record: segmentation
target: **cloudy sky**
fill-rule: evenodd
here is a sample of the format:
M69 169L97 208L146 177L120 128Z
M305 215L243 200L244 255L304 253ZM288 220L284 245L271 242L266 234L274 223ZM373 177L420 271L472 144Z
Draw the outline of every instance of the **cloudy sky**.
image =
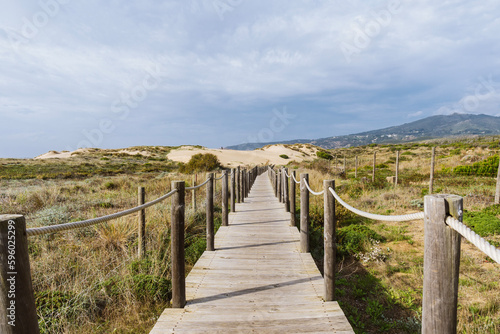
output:
M168 145L197 144L209 147L220 147L247 142L326 137L361 132L409 122L432 115L458 112L500 115L500 2L494 0L474 1L452 0L447 1L287 0L145 0L137 1L18 0L3 3L0 17L0 157L33 157L51 150L73 150L79 147L117 148L140 145Z

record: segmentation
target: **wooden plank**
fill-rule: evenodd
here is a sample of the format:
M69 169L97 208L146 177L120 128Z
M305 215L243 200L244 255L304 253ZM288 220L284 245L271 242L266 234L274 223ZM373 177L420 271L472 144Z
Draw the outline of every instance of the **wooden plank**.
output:
M274 194L266 173L257 177L247 200L243 203L236 203L236 212L229 214L229 226L221 226L215 237L215 251L204 253L192 269L186 280L186 293L187 303L184 309L166 309L151 332L152 334L177 333L354 333L343 312L336 301L327 302L323 300L324 281L310 254L300 252L300 237L298 229L290 226L290 217Z

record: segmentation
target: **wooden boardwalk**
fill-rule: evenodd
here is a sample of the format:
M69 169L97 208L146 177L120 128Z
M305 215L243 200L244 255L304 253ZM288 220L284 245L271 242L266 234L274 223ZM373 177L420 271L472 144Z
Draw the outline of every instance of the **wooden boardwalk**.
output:
M205 252L195 265L186 279L187 304L184 309L166 309L150 334L180 333L354 333L343 312L336 302L324 302L322 298L323 292L323 279L310 254L299 253L299 233L296 227L289 227L290 215L275 197L268 176L264 174L258 177L245 203L236 204L237 213L230 213L229 227L221 227L216 235L214 252Z

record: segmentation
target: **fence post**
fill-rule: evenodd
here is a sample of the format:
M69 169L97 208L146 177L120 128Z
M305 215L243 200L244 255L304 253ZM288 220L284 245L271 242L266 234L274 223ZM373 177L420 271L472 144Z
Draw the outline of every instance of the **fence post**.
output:
M395 187L398 183L399 173L399 156L400 152L399 149L396 153L396 164L395 181Z
M500 153L499 155L499 163L497 175L496 189L495 198L495 204L500 204Z
M334 301L335 285L335 271L336 263L335 259L336 253L336 230L335 207L335 200L332 194L329 190L330 187L335 190L335 180L325 180L324 183L324 301Z
M238 166L236 170L236 201L237 203L241 203L240 188L240 166Z
M232 170L231 179L231 212L236 212L235 206L236 200L236 193L235 195L236 186L235 181L236 169L233 168Z
M372 182L375 182L375 178L376 162L376 152L374 152L373 159L373 167L372 178Z
M274 188L275 196L278 197L278 172L276 171L274 171L274 177L273 175L274 183Z
M285 171L284 176L284 194L285 208L286 212L290 212L290 205L289 186L289 179L287 176L288 172L289 174L289 170L290 169L286 168L283 170Z
M282 170L281 168L277 170L278 176L278 197L280 204L282 201Z
M206 202L206 251L214 251L214 198L213 194L214 182L214 173L207 173L207 178L210 181L207 183L206 194L207 197Z
M0 215L0 262L0 333L11 334L24 333L29 334L33 333L38 334L39 330L31 277L26 229L26 225L24 216L18 215Z
M138 257L143 258L146 253L146 241L145 234L146 236L145 223L146 225L145 209L138 212ZM138 206L145 204L145 187L138 187Z
M183 308L186 303L185 267L184 239L185 219L185 181L172 181L172 189L177 191L172 197L172 201L171 242L171 255L172 277L172 308Z
M217 198L217 173L215 172L213 177L214 183L213 188L214 186L214 200L218 199Z
M457 319L457 308L461 238L458 233L446 225L445 220L449 214L462 222L463 199L455 195L429 195L424 197L424 209L425 213L424 224L424 271L422 317L422 334L429 334L434 333L445 334L456 333Z
M435 147L432 148L431 164L430 171L429 190L429 194L432 194L433 192L434 173L435 159Z
M358 161L358 156L356 156L355 159L355 178L357 178Z
M346 164L346 158L344 155L343 168L343 169L345 177L347 177Z
M192 201L193 211L195 214L197 210L196 195L196 189L193 189L192 192ZM197 182L197 173L195 173L193 177L193 187L195 187Z
M301 204L300 215L300 247L302 253L306 253L310 251L309 244L309 191L304 183L309 181L308 174L304 173L301 176L301 182L300 186L301 196L300 206Z
M222 226L228 226L228 216L229 212L228 207L229 203L228 194L228 174L226 169L224 172L223 170L222 187Z
M291 217L290 226L295 226L296 228L296 219L295 215L296 207L296 185L295 180L291 177L290 184L290 207ZM292 175L296 180L296 171L292 171Z

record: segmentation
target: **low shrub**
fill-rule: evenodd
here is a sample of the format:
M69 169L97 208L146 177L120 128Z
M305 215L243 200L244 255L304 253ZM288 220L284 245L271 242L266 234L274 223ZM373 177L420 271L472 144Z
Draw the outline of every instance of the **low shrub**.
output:
M374 241L384 241L384 237L383 237L365 225L360 225L352 224L345 227L339 228L337 232L338 247L337 251L337 255L343 257L367 251Z

